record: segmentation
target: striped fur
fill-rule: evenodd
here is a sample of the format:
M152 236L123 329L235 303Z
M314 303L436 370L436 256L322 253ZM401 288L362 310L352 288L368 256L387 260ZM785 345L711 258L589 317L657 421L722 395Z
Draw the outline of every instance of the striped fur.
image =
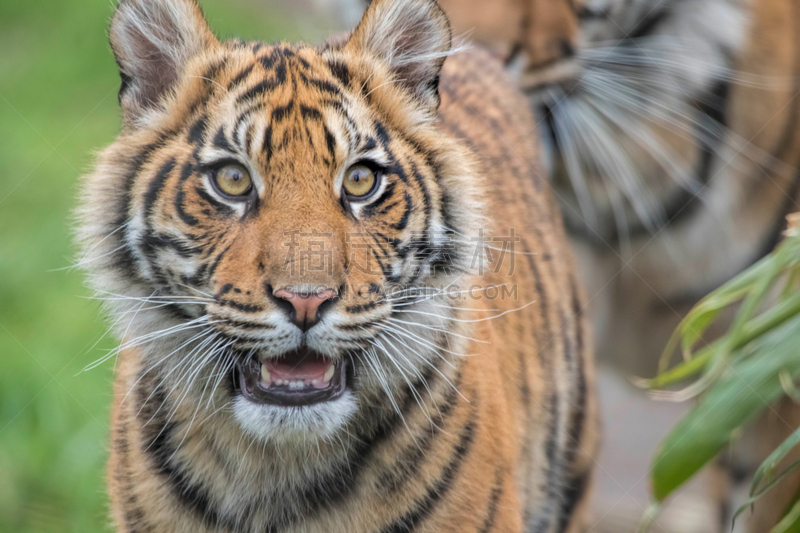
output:
M599 359L616 365L627 374L653 375L661 352L679 321L700 298L771 252L786 227L786 214L800 210L800 35L800 0L495 0L439 0L458 32L467 32L501 57L529 96L542 123L540 133L553 184L592 304ZM752 472L783 439L797 416L783 401L764 416L732 456L732 470L721 477L749 481L741 472ZM772 499L760 501L746 529L760 533L775 525L797 491L798 479L789 479ZM730 510L741 504L722 499L720 532L730 530ZM333 4L367 4L362 0L328 0ZM746 489L727 488L715 492L746 493Z
M90 282L106 301L122 343L117 370L109 480L114 522L120 531L228 532L493 531L573 532L582 530L597 434L591 347L582 301L558 212L539 166L532 116L497 62L478 49L449 57L450 29L445 15L432 0L375 1L351 36L319 46L216 41L196 5L188 0L123 0L112 23L111 39L123 77L121 103L125 127L84 182L80 235ZM241 360L278 356L303 344L352 366L346 393L337 400L299 408L253 405L239 393L236 376ZM273 296L273 286L334 286L339 296L316 326L301 334ZM340 194L343 170L365 158L380 166L384 178L374 198L352 206ZM256 193L246 201L230 201L210 184L210 169L220 161L236 161L252 175ZM478 244L483 234L518 238L509 254ZM312 258L289 253L294 248L324 250L325 268L313 268ZM505 297L491 297L500 286L507 288ZM474 259L491 257L484 270Z

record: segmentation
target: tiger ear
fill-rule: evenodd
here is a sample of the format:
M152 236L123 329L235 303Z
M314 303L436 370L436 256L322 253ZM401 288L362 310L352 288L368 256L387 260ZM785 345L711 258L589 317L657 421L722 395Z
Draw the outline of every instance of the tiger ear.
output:
M209 48L217 42L210 30L198 5L192 0L121 0L112 19L109 35L110 43L117 62L122 80L119 98L126 124L133 124L145 111L156 107L176 84L185 65L194 56Z
M355 51L367 51L386 63L394 74L397 83L408 91L426 108L433 112L439 107L439 75L446 56L450 53L452 39L450 22L435 0L373 0L345 46Z

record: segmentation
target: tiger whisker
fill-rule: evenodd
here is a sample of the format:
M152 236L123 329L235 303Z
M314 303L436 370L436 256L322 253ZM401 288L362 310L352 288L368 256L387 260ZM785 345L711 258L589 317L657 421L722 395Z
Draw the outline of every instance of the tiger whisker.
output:
M415 322L411 322L389 317L385 320L395 323L403 324L422 328L431 331L435 331L446 335L450 335L467 340L484 344L490 344L490 342L474 338L444 329Z
M414 353L422 360L425 362L445 380L456 393L463 398L468 401L460 392L456 386L434 365L420 354L419 352L415 350L401 339L403 338L396 336L402 334L399 332L395 332L387 329L383 332L390 335L398 341L402 343L405 347ZM447 358L443 357L437 350L433 351L444 361L454 368L454 367ZM442 348L440 349L448 353L454 353Z
M428 411L419 393L408 378L406 373L395 359L382 344L378 339L373 339L371 342L374 347L380 349L386 357L397 369L400 375L407 385L409 390L423 414L429 421L432 424ZM424 380L417 370L412 367L412 370L415 370L424 383Z
M470 357L474 354L464 354L452 351L446 348L437 345L426 339L421 338L410 331L400 326L385 324L385 323L381 325L381 329L385 330L392 331L418 343L435 351L441 350L442 351L458 357ZM444 357L443 359L447 365L454 367L453 363Z
M187 361L194 357L194 354L204 350L206 346L217 340L218 335L214 335L202 340L192 348L189 352L185 353L177 363L172 366L172 367L162 379L162 383L166 383L170 376L177 370L181 368L185 361ZM163 406L163 401L145 424L146 425L150 423L160 411ZM155 387L142 404L142 408L149 402L155 392Z

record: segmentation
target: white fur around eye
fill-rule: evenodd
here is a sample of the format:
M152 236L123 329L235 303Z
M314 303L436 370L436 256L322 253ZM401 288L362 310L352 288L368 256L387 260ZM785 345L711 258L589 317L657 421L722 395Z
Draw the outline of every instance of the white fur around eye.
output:
M376 172L375 176L378 181L378 185L374 193L364 200L351 199L347 200L355 218L359 218L364 207L368 206L380 196L386 188L388 180L386 176L381 174L380 172ZM344 194L343 186L343 182L345 174L352 167L350 166L338 176L335 183L337 198Z

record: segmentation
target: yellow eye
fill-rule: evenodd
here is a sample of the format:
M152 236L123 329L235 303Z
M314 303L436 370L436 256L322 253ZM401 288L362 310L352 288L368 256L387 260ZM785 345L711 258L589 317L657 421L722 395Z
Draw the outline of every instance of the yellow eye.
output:
M239 165L235 164L230 164L222 167L217 170L214 176L215 181L218 188L222 193L232 196L240 196L244 195L250 191L252 186L251 178L246 169Z
M376 185L377 180L376 176L371 169L364 165L357 164L349 168L345 175L343 183L343 188L346 194L353 198L365 198L377 188Z

